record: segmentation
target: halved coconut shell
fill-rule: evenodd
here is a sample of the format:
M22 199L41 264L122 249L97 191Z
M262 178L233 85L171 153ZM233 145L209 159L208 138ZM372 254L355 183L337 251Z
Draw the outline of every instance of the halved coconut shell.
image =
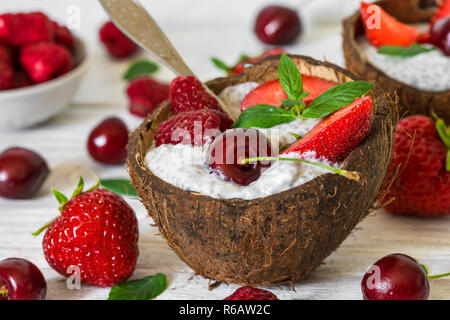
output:
M422 114L429 115L432 109L449 124L450 122L450 90L439 92L429 92L417 89L394 79L390 77L370 62L361 50L357 42L358 37L365 34L359 11L352 16L344 20L343 25L343 46L346 63L348 70L367 80L374 80L385 90L390 94L397 93L402 115ZM430 7L430 1L410 0L389 0L376 2L390 14L394 16L404 23L412 23L429 22L436 10L436 7Z
M128 166L130 175L138 193L164 238L182 260L199 274L207 278L245 285L271 285L295 281L307 275L341 244L358 222L367 215L381 188L387 169L397 117L396 104L376 86L372 92L375 107L371 130L364 143L354 150L344 163L344 168L360 172L363 178L360 183L332 174L326 174L298 187L266 197L253 200L233 199L217 199L199 193L183 190L164 181L147 168L145 157L153 142L154 135L160 123L171 116L171 107L166 101L131 134L128 149ZM214 80L206 84L216 95L228 86L250 81L263 82L278 78L277 68L280 56L274 56L246 69L243 74ZM303 74L316 76L340 83L356 79L350 73L330 63L317 61L311 58L302 56L291 56Z

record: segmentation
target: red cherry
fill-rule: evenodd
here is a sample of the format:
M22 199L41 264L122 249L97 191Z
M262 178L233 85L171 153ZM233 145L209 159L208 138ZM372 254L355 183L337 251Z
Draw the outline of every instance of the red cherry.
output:
M128 142L128 130L124 122L117 118L113 117L105 120L98 125L91 133L88 139L87 147L90 154L95 160L105 164L120 164L125 162L126 154L126 146Z
M15 199L24 199L32 197L42 185L49 173L49 169L45 160L38 154L30 150L16 147L3 151L0 155L0 196Z
M443 18L436 21L433 26L431 30L430 39L430 43L438 47L448 56L450 56L450 16Z
M215 173L225 176L225 181L232 181L237 184L244 186L248 185L259 178L264 171L268 169L271 165L271 161L260 161L244 165L239 163L245 158L266 157L270 157L275 154L268 139L260 132L254 129L246 129L240 128L238 129L228 130L215 139L208 149L207 164L212 168Z
M273 5L266 7L260 11L257 17L254 30L259 39L266 44L276 45L289 44L293 42L300 34L302 30L301 23L298 13L296 11L286 7Z
M46 282L40 270L32 263L26 260L17 258L11 258L0 261L0 300L44 300L46 295L47 287Z
M391 254L379 260L367 271L362 280L361 285L364 300L425 300L429 297L430 288L427 276L415 259L403 254Z

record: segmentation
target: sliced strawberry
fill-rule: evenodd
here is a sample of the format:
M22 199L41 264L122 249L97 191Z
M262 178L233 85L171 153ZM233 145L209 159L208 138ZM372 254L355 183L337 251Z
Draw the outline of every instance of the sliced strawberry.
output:
M272 80L274 81L269 81L257 87L246 95L241 104L241 111L258 104L265 104L277 106L281 106L281 100L289 98L288 97L278 80Z
M433 17L431 21L431 23L430 30L431 28L437 20L450 16L450 0L445 0L440 6L436 13Z
M305 137L295 143L281 154L297 153L302 154L309 151L315 151L317 159L324 158L332 162L336 162L343 161L366 136L369 130L373 106L372 98L366 96L356 100L348 106L334 113L314 127Z
M409 46L419 41L419 31L415 28L401 22L386 12L378 5L362 2L361 5L360 10L364 27L366 31L366 35L371 44L377 47L386 45Z
M275 80L264 83L253 90L245 97L241 104L241 111L257 104L266 104L270 105L281 106L281 100L288 98L279 81ZM309 92L310 94L302 100L308 105L321 94L330 88L336 85L336 83L323 79L311 76L302 75L304 92Z

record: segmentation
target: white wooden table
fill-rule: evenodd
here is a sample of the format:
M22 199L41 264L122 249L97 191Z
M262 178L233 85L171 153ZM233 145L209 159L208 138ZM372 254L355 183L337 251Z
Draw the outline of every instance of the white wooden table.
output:
M76 32L86 38L97 55L87 77L69 109L48 122L28 130L9 132L0 132L0 150L16 145L36 150L46 158L52 170L51 175L37 196L30 200L18 201L0 199L0 260L9 257L21 257L34 262L43 271L48 283L48 299L106 299L109 290L82 285L81 290L67 290L65 279L50 269L42 254L41 237L35 239L30 233L58 214L56 202L50 192L50 186L69 194L81 174L92 184L91 172L95 172L99 177L128 177L124 166L112 167L103 166L93 162L88 156L85 146L87 137L92 127L107 116L116 115L125 120L131 129L137 126L141 120L128 114L124 92L125 84L119 79L129 62L118 62L109 59L98 44L97 29L106 18L99 4L91 0L41 0L0 3L0 12L37 9L41 8L52 16L64 21L69 6L76 5L81 9L81 29ZM433 274L450 271L450 220L445 218L431 220L394 217L380 210L366 218L340 247L308 278L296 284L296 293L287 286L270 288L281 299L361 299L360 282L367 267L381 257L394 252L401 252L417 258L427 265ZM208 60L210 56L218 56L231 63L243 52L253 54L261 51L263 47L256 39L252 32L253 18L259 7L270 0L231 0L225 1L198 0L194 1L171 0L167 1L145 1L146 5L191 67L204 81L221 75ZM140 230L140 255L134 279L161 272L168 276L170 286L158 299L222 299L233 292L238 286L223 284L212 291L208 291L208 281L195 275L170 249L159 235L156 228L150 226L153 222L137 199L127 199L139 218ZM287 48L290 52L309 55L343 65L339 23L317 24L315 29L306 33L300 42ZM431 281L431 299L449 299L450 278ZM174 76L163 68L156 76L168 81ZM307 11L311 19L316 13L310 7ZM290 4L295 4L299 1L281 1ZM341 0L344 6L350 1Z

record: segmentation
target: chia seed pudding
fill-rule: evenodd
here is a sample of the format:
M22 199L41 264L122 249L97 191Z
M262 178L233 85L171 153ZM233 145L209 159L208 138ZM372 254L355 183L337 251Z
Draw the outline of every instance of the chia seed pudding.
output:
M195 146L180 143L176 145L166 144L151 148L147 154L146 159L147 167L156 175L163 180L175 186L185 190L196 192L218 199L225 199L238 198L250 200L268 196L299 186L329 171L309 164L286 161L276 161L255 181L247 186L241 186L231 182L225 181L224 177L214 174L205 164L209 143L202 146ZM269 129L255 128L267 136L275 150L292 143L300 136L306 135L322 119L297 119L291 122L275 126ZM226 88L220 95L224 102L240 113L240 104L246 94L255 88L259 84L252 82L248 82ZM285 155L289 157L315 161L338 168L339 164L333 164L325 159L315 159L315 152L309 152L300 156L296 153Z

